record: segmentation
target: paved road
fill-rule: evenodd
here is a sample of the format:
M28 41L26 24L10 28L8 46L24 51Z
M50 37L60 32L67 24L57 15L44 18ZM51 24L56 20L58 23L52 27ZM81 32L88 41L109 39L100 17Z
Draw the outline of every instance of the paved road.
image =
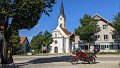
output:
M14 57L14 60L16 63L20 63L18 64L20 67L27 68L120 68L120 66L118 62L120 62L120 56L97 56L99 57L95 60L97 60L96 64L80 64L72 65L70 62L70 60L71 56L69 55L64 55L66 56L60 55L55 56L57 55L53 56L55 55L51 56L33 56L19 57Z
M37 59L37 60L45 60L46 61L46 60L53 60L53 58L56 60L61 60L61 61L63 60L64 61L63 59L64 59L64 57L62 58L63 57L41 58L41 57L40 58L35 58L34 56L33 58L14 58L14 60L15 62L26 62L26 61L36 60ZM120 57L97 57L96 61L120 61ZM69 60L70 59L70 57L65 58L65 60ZM69 59L68 59L69 58Z
M14 57L14 61L17 63L27 62L30 63L32 62L33 63L39 62L37 63L43 63L56 62L69 62L71 57L71 55L64 55L66 56L60 55L61 56L57 55L59 56L29 56L21 57L23 56L19 57ZM115 61L120 61L120 56L98 56L96 60L97 61L106 61L104 62L108 61L112 61L117 62Z
M73 65L69 63L65 62L56 62L58 63L53 63L39 64L27 64L23 65L23 68L120 68L120 66L116 63L103 63L89 64L79 64Z

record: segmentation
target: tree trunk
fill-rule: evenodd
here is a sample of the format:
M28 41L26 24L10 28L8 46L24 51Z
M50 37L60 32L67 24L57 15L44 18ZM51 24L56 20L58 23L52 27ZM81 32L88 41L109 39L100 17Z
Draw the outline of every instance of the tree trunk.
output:
M9 64L13 63L12 50L12 46L10 36L12 35L7 31L5 31L4 34L4 41L3 42L2 49L1 62L3 64Z
M37 52L39 55L39 48Z
M2 50L1 60L1 64L7 64L7 50L6 46L5 41L3 41Z
M47 44L46 49L46 53L49 53L49 50L47 49L49 49Z
M2 64L9 64L13 63L12 50L12 48L10 44L9 48L7 44L4 44L2 48L1 63ZM5 42L4 41L4 43L5 43Z
M8 60L7 58L8 64L9 64L13 63L12 50L12 46L9 46L8 51L7 49L8 53L7 51L8 57L7 55Z
M39 44L38 51L38 55L40 53L41 47Z

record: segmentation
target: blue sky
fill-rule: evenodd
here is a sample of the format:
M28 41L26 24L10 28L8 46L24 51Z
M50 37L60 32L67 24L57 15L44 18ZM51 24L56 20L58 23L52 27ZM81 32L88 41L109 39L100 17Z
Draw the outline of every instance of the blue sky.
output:
M83 17L84 14L88 14L92 16L97 13L105 18L111 22L112 22L113 19L112 19L116 13L120 11L120 0L63 0L65 14L66 16L66 27L69 31L74 32L74 29L78 27L79 25L80 27L79 19ZM32 40L30 39L41 31L44 32L46 30L50 32L51 32L57 27L58 21L57 22L60 10L61 0L55 0L58 2L54 5L53 10L50 14L50 17L43 15L39 21L37 22L39 22L33 29L29 30L20 30L20 36L27 36L29 40Z

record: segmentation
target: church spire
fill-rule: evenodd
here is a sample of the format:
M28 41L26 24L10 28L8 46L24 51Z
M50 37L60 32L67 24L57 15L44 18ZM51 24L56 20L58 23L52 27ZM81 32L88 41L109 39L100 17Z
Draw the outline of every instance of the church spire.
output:
M60 14L61 15L65 18L64 10L63 1L61 3Z
M62 28L66 28L65 24L66 18L65 13L64 15L64 10L63 1L61 1L60 14L58 20L58 26Z

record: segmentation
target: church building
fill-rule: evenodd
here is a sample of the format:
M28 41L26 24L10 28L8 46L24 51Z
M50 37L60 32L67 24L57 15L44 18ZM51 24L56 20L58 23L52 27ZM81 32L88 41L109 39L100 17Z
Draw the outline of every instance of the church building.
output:
M66 29L66 15L65 17L63 2L61 2L60 15L59 13L58 21L58 25L54 31L52 33L52 37L54 41L53 42L50 46L50 53L68 53L72 52L72 46L74 34L70 32Z

